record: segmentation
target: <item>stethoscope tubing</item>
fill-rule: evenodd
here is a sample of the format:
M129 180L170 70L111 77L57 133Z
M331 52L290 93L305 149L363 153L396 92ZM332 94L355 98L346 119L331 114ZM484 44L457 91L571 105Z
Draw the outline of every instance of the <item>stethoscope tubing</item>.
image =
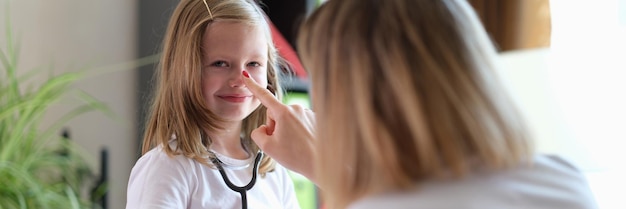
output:
M247 209L247 191L253 188L255 184L258 173L258 169L262 159L264 155L262 151L259 151L255 158L253 170L252 175L252 179L245 186L241 187L234 185L230 180L225 172L223 168L222 163L219 159L215 158L211 159L213 163L217 168L225 184L232 190L236 192L240 193L242 201L242 209Z

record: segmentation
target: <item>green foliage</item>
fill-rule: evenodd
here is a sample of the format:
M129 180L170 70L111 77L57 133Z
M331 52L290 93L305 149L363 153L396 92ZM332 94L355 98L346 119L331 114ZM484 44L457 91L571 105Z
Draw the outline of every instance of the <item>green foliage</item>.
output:
M85 93L73 90L71 86L74 82L84 76L83 72L70 72L51 76L39 85L30 86L26 89L21 88L32 84L37 72L32 70L22 75L18 75L18 51L14 45L10 27L7 20L6 47L0 49L0 209L47 208L93 208L92 204L84 194L85 186L91 187L93 183L92 174L78 146L60 136L62 127L71 119L88 111L107 111L106 106ZM63 116L49 127L42 129L41 121L50 106L59 102L66 95L75 95L83 102Z

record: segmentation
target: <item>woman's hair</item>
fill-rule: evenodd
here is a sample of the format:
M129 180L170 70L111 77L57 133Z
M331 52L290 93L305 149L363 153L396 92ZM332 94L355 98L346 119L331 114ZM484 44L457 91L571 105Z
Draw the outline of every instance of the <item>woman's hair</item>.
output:
M181 0L172 15L165 36L160 63L156 76L158 85L155 94L145 132L142 150L144 154L156 146L162 146L168 155L181 154L198 162L209 165L207 157L212 155L207 151L207 147L211 145L211 140L206 136L205 131L215 131L221 128L218 124L222 120L209 110L202 93L201 83L202 51L201 47L204 33L211 23L218 20L234 21L258 27L264 31L267 38L268 50L267 88L279 98L282 90L277 79L277 74L283 63L278 55L272 41L270 29L264 14L255 2L251 0L206 0L206 6L204 0ZM242 143L254 154L259 149L250 138L250 132L265 122L265 107L261 105L242 122ZM267 155L261 162L260 171L262 175L273 169L274 163ZM167 145L174 135L176 139L176 147Z
M324 198L333 208L344 208L348 203L366 195L391 189L409 189L428 179L461 177L476 166L502 170L528 161L532 154L532 147L523 123L512 103L497 82L496 52L474 12L465 0L384 0L329 0L310 16L299 32L298 47L304 65L312 77L312 98L317 117L317 142L316 177L326 192Z

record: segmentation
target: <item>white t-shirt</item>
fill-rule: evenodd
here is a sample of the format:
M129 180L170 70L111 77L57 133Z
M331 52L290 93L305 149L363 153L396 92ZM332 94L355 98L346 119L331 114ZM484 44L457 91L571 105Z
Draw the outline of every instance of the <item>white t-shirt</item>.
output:
M349 209L378 209L382 208L393 209L472 209L585 209L598 208L586 180L580 172L573 166L560 158L552 156L538 156L532 167L522 167L505 171L495 172L475 172L462 179L453 181L430 181L422 183L413 191L402 193L390 193L364 198L350 205Z
M218 170L199 163L181 155L177 155L172 158L165 153L162 148L158 147L148 152L137 161L130 174L127 192L127 209L242 209L241 195L226 186ZM253 188L247 192L248 209L299 209L292 182L285 168L277 164L275 170L267 173L265 177L257 176L257 181ZM253 164L246 168L240 169L230 169L225 167L226 174L232 183L238 186L243 186L249 183L252 176ZM219 159L229 164L252 164L254 156L247 160L240 160L219 156Z

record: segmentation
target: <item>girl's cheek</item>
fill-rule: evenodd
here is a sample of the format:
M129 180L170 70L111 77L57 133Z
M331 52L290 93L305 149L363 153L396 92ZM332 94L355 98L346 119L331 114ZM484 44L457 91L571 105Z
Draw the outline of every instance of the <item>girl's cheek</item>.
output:
M267 71L265 70L261 71L258 71L251 74L251 75L256 82L262 86L267 86L268 81L267 80Z

